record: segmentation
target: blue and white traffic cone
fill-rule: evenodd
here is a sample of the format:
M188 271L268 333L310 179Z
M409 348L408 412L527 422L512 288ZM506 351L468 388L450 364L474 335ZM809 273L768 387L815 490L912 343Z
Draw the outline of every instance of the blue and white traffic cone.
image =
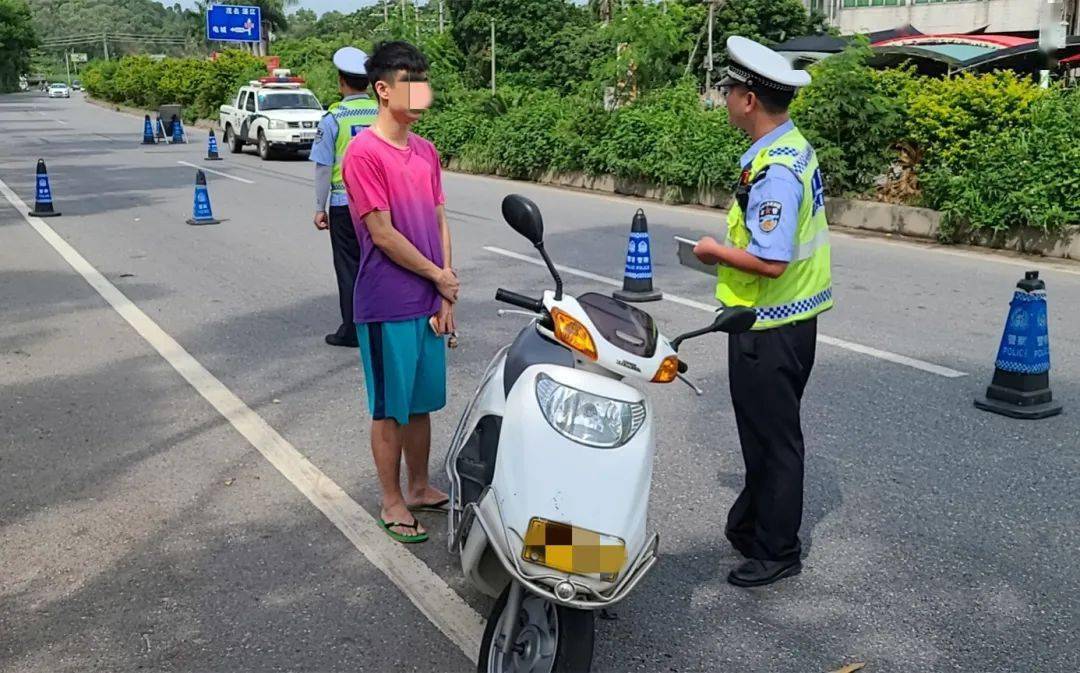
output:
M1038 271L1029 271L1019 283L1013 297L995 365L994 376L985 396L974 401L977 408L1020 419L1041 419L1061 413L1063 405L1054 402L1049 383L1050 351L1045 283L1039 279Z
M193 208L193 217L187 220L187 224L192 225L198 225L217 224L221 222L213 217L210 199L208 193L205 175L202 170L197 170L195 184Z
M622 290L616 291L612 294L618 300L630 302L640 302L657 301L662 298L662 293L653 288L651 257L651 246L646 217L641 208L634 214L627 250L623 286Z
M172 115L172 137L171 142L174 144L186 143L186 135L184 132L181 120L179 119L177 115Z
M168 137L165 132L164 123L159 115L156 119L156 134L155 138L157 142L168 142Z
M29 212L29 215L37 217L52 217L61 216L60 212L54 210L50 183L45 162L43 159L39 159L36 166L35 187L35 205L33 210Z
M214 130L209 130L207 154L204 160L221 160L218 150L218 146Z
M147 145L154 145L156 142L153 126L149 114L146 114L144 120L144 124L142 144Z

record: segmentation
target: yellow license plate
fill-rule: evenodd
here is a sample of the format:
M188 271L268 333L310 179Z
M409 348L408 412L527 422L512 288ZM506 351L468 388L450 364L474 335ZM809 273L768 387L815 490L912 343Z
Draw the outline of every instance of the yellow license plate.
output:
M522 556L524 560L568 573L584 575L592 574L615 575L622 569L626 560L625 542L621 539L567 524L549 521L538 517L530 520L526 534Z

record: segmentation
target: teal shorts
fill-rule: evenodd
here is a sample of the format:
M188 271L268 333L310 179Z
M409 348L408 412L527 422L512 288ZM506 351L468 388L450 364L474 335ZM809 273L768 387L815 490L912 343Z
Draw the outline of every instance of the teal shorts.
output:
M446 359L444 338L433 333L427 316L403 321L367 323L356 323L361 358L364 369L368 404L373 420L395 419L401 425L408 424L410 416L434 412L445 406L446 392Z

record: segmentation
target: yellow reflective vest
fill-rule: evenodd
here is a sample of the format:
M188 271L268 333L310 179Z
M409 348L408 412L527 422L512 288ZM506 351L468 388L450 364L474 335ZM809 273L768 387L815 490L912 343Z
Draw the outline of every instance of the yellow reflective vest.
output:
M342 175L342 162L349 143L360 131L374 123L378 110L378 104L375 100L364 97L340 101L329 106L328 114L332 114L336 120L338 128L335 140L335 155L331 179L331 193L345 195L345 187Z
M719 266L716 298L725 306L738 305L752 307L758 315L753 330L765 330L808 319L833 307L829 234L824 205L823 185L815 152L799 131L793 128L758 153L741 179L741 185L748 189L763 170L792 170L802 183L803 194L798 213L795 245L791 262L779 278L773 279L745 272L726 266ZM727 221L727 246L745 250L752 240L743 208L737 201L730 210Z

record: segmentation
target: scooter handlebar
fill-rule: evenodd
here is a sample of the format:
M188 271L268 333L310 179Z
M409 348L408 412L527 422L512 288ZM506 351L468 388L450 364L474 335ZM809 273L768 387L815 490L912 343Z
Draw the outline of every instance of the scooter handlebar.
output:
M541 299L535 299L504 289L498 288L495 297L497 301L510 304L535 313L542 313L543 309L543 303Z

